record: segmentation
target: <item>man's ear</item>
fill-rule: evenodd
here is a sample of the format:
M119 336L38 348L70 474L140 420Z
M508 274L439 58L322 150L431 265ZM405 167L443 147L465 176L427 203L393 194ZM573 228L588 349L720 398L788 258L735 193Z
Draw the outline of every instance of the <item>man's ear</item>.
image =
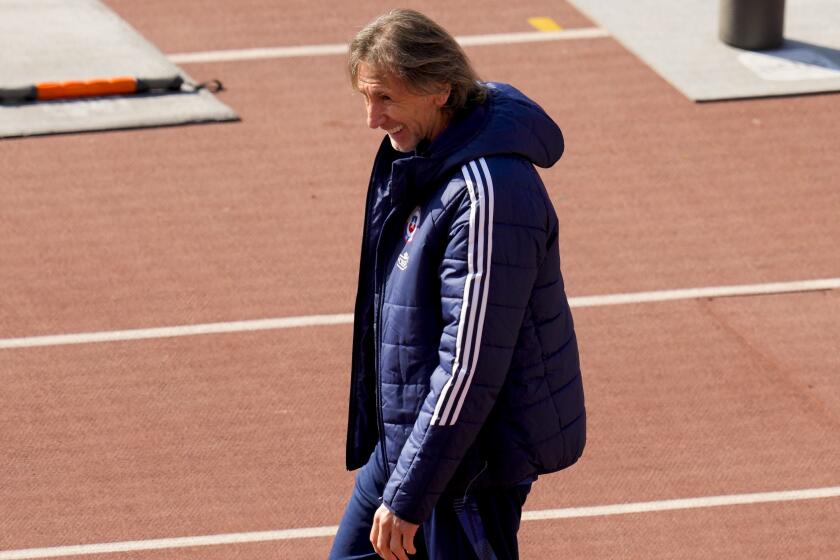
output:
M434 94L433 100L436 107L441 108L446 104L449 98L451 91L451 84L446 84L441 86L441 92Z

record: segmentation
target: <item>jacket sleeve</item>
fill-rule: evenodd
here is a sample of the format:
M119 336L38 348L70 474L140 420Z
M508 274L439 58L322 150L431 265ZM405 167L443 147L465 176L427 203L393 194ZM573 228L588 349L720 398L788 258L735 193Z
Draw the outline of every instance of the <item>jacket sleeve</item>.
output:
M494 166L494 176L482 158L461 167L466 187L449 228L446 247L440 268L443 327L439 348L440 360L431 378L430 388L412 430L383 493L383 503L400 518L415 523L425 521L488 417L505 380L536 274L545 236L540 228L517 222L516 216L533 222L546 213L542 203L535 204L527 189L507 196L511 188L500 189L494 182L518 180ZM535 171L525 162L515 162L514 169L530 172L524 178L531 181Z

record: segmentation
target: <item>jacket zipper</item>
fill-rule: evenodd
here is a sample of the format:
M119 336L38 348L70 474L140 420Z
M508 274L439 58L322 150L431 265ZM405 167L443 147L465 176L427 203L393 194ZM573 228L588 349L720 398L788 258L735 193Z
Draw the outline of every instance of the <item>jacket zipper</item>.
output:
M390 477L390 469L387 457L386 444L386 438L384 430L384 420L382 414L382 394L380 364L380 331L379 322L381 315L381 308L382 294L375 294L375 302L374 325L373 324L375 346L374 353L376 368L376 400L377 418L379 431L380 449L387 477ZM384 281L380 287L384 290Z
M385 273L380 274L380 246L383 237L387 232L389 224L396 213L396 207L391 209L382 224L375 250L374 283L375 283L374 298L374 337L375 345L374 352L376 375L376 403L380 440L380 447L387 478L391 473L387 455L384 420L382 416L382 397L381 354L380 350L381 344L381 320L385 289Z

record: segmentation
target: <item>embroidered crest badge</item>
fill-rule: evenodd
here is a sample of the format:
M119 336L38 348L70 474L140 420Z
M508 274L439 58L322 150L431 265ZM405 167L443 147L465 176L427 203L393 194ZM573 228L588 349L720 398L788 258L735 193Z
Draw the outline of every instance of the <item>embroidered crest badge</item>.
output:
M419 206L413 210L406 223L404 235L404 239L406 243L410 243L412 240L419 224L421 217L421 210Z

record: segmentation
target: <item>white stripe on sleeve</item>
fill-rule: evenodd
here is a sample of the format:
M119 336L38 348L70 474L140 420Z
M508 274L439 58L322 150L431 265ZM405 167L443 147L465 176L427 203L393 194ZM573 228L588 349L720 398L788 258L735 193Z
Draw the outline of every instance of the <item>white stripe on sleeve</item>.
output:
M481 341L489 287L489 270L492 248L493 185L485 160L480 158L480 168L473 162L463 166L462 171L470 197L470 210L467 255L467 274L456 340L455 355L451 376L445 385L438 400L431 424L453 425L457 420L472 381Z

